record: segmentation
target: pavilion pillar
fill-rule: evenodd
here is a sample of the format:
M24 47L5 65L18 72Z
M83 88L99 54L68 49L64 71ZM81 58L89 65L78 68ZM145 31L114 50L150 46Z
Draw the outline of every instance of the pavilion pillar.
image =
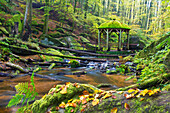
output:
M127 48L129 51L129 30L127 33Z
M119 32L119 33L118 46L118 51L122 50L121 49L121 28Z
M100 38L101 36L100 37L100 33L101 35L100 30L98 30L98 50L102 49L101 48L101 42Z
M106 50L110 49L109 48L109 32L108 28L106 32L107 36L106 45Z

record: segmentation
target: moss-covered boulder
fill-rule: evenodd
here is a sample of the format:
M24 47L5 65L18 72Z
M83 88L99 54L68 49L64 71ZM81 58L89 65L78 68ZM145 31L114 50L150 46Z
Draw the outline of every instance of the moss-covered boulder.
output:
M67 46L64 44L66 43L64 43L61 41L52 37L49 35L44 35L44 34L39 37L41 39L41 43L43 43L49 45L53 45L63 47Z
M83 112L84 113L108 113L112 112L116 110L119 113L136 113L136 112L140 113L144 112L151 113L161 112L162 113L168 112L170 109L169 107L170 103L170 92L164 91L166 92L161 92L160 89L156 89L150 90L146 89L144 90L134 89L130 89L127 91L121 92L123 91L112 91L114 90L107 91L101 90L91 85L74 83L67 83L64 85L58 85L55 87L50 89L49 93L43 96L40 100L36 100L31 106L31 109L32 113L46 113L44 112L58 113L62 112L64 113L68 113L72 112L77 113Z
M83 50L84 49L81 45L76 39L75 37L69 36L68 37L64 37L63 40L64 43L68 45L66 46L69 47L73 49L79 50Z

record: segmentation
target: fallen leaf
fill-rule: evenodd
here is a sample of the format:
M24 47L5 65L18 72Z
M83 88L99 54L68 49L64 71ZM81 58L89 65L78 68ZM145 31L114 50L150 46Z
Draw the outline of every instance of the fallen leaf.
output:
M71 83L70 82L66 82L65 85L70 85Z
M70 100L67 101L69 102L74 101L72 100L74 99L70 99Z
M75 107L78 105L76 103L72 103L72 106Z
M141 95L145 96L148 92L148 90L146 89L142 91L141 90L140 95Z
M73 106L73 104L68 102L65 106L66 107Z
M81 100L78 99L75 99L71 102L73 103L77 103Z
M140 94L139 94L135 97L139 98L140 96Z
M86 98L83 98L82 100L82 104L86 104L87 102Z
M99 104L99 99L94 99L92 102L93 107L94 106L98 104Z
M123 95L127 98L125 99L129 99L135 96L133 95L135 94L125 94Z
M135 92L137 90L131 89L129 89L128 92L129 93Z
M74 109L72 109L71 112L74 112Z
M88 105L83 105L82 108L86 108L87 106Z
M59 106L61 108L65 108L65 104L66 105L63 101Z
M105 96L101 97L104 99L109 97L112 96L110 93L106 93Z
M83 95L89 95L89 92L86 90L84 90L83 93Z
M116 99L117 97L114 95L112 95L112 99Z
M148 91L149 96L153 95L155 93L151 90Z
M111 108L111 113L117 113L117 108L115 106L112 110Z
M156 93L160 92L160 88L158 89L154 89L153 92Z
M130 107L126 102L124 105L125 109L129 110L130 108Z
M60 109L57 105L56 110L58 111Z
M83 113L85 110L86 109L81 109L81 113Z
M59 92L62 94L66 94L67 92L67 87L65 87Z
M141 98L140 101L143 101L144 99L145 98Z

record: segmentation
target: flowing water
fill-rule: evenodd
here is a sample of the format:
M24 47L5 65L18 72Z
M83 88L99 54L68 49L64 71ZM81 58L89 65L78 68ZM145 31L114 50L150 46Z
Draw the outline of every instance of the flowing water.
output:
M57 79L56 81L43 78L34 77L36 78L34 78L36 90L38 92L39 96L37 99L42 97L44 94L48 93L49 89L53 87L54 85L59 84L63 84L66 82L74 82L91 84L95 86L96 86L103 83L110 84L114 87L110 87L109 89L112 89L118 87L123 87L132 84L132 81L128 82L123 81L127 78L126 76L118 75L112 75L102 74L100 71L96 70L88 70L85 68L72 69L68 68L57 68L50 71L49 71L45 69L39 72L38 74L43 75L47 75ZM14 113L17 111L18 107L5 108L11 98L16 94L14 86L19 83L22 82L30 82L30 76L24 76L15 78L5 77L0 77L0 80L4 80L0 82L0 113ZM107 90L107 88L104 89Z

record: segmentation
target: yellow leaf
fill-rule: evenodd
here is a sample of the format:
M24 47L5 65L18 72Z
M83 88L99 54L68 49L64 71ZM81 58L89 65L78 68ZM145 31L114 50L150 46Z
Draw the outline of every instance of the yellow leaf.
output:
M140 95L141 95L145 96L148 92L148 90L146 89L142 91L141 90Z
M71 102L73 103L77 103L81 100L78 99L75 99Z
M128 92L129 93L131 93L137 90L132 89L129 89Z
M65 87L59 92L62 94L66 94L67 92L67 87Z
M141 98L140 101L143 101L144 99L145 98Z
M94 106L98 104L99 104L99 99L94 99L92 102L93 107Z
M155 93L151 90L148 91L149 96L153 95Z
M160 88L158 89L154 89L153 92L156 93L160 92Z
M73 104L68 102L65 106L66 107L73 106Z
M125 109L129 110L130 108L130 107L126 102L124 105Z
M59 106L61 108L65 108L65 104L66 105L63 101Z
M71 83L70 82L66 82L65 85L70 85Z
M111 113L117 113L117 108L115 106L112 110L111 108Z
M47 94L46 94L41 98L44 99L45 98Z
M112 96L111 94L107 93L106 92L105 96L101 97L104 99L109 97Z

